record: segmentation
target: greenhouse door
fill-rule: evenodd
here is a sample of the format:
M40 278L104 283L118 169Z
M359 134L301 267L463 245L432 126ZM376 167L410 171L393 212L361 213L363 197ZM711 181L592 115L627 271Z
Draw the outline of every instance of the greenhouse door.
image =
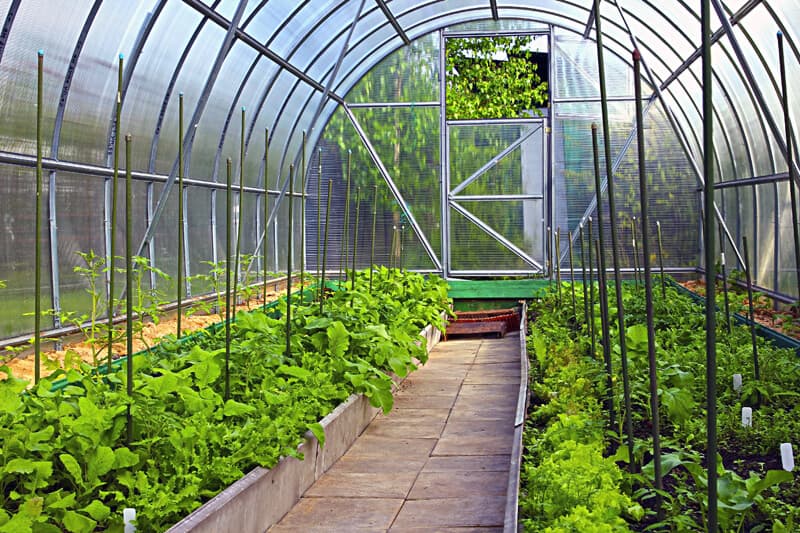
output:
M444 244L446 276L511 275L530 275L544 272L545 253L547 150L545 121L541 119L516 119L512 120L471 120L447 121L445 131L445 171L442 185L446 206L442 235Z

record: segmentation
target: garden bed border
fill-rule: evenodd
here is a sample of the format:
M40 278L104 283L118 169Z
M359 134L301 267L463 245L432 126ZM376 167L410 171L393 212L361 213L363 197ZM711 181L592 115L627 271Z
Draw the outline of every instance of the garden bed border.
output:
M522 302L519 330L520 344L520 362L521 370L514 425L514 431L510 461L507 495L504 519L504 533L513 533L518 531L518 502L520 483L520 472L523 450L523 445L522 441L529 397L528 391L529 365L526 340L527 332L527 302Z

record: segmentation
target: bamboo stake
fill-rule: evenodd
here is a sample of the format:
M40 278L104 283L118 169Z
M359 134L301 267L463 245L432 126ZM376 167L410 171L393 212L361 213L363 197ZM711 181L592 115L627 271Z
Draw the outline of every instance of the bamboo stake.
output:
M107 306L108 329L107 334L107 369L110 373L113 357L113 338L114 330L113 326L115 283L115 261L117 214L118 184L119 168L121 108L122 104L123 67L124 57L121 53L118 58L118 84L116 98L114 134L114 147L110 230L110 240L107 264L109 271L108 283Z
M600 0L594 0L595 14L596 39L603 129L608 197L613 267L614 271L621 367L622 371L624 403L625 408L624 421L629 457L629 468L631 473L635 473L637 468L634 458L634 438L633 433L631 391L628 366L626 339L626 328L622 290L622 283L619 266L617 228L614 187L614 179L611 152L611 141L606 84L603 53L600 4Z
M652 280L650 260L650 248L648 230L648 190L647 185L644 122L642 106L642 93L640 67L641 57L638 50L634 50L633 54L634 68L635 98L638 150L638 158L642 235L641 241L643 253L642 262L645 291L646 311L646 324L648 335L648 363L649 369L650 403L652 427L655 499L655 506L659 520L663 520L662 495L663 487L661 461L660 430L657 367L655 348L655 335Z
M320 316L323 316L324 302L325 279L326 273L326 265L328 246L329 224L329 219L332 185L332 180L328 179L325 221L324 238L324 245L322 259L321 281L320 286Z
M179 93L179 117L178 140L178 189L179 193L178 200L178 243L177 276L177 314L176 337L180 340L182 333L181 321L182 319L182 296L184 249L183 235L184 219L183 185L184 171L183 132L184 97L183 93Z
M127 395L130 401L133 395L133 295L134 291L133 282L133 260L132 256L133 240L132 231L133 227L131 202L132 198L132 163L131 152L132 138L131 134L127 134L125 140L125 171L126 175L125 204L126 228L126 249L125 253L126 269L126 335L127 369ZM133 419L131 409L131 401L127 405L127 443L130 444L133 440Z
M37 57L38 66L37 75L37 93L36 152L37 164L36 169L35 204L35 262L34 329L34 383L38 383L40 379L41 353L41 242L41 217L42 176L43 172L42 163L42 145L43 93L43 67L44 51L39 49Z

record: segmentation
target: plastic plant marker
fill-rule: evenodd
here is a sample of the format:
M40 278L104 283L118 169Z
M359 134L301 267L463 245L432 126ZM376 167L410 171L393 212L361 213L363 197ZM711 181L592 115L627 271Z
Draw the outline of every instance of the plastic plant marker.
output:
M745 407L747 406L741 408L741 423L742 427L746 427L747 428L752 427L752 416L753 416L751 407Z
M782 463L782 468L787 471L793 471L795 466L794 456L791 443L782 443L780 446L781 459Z
M136 526L133 524L136 520L136 510L133 508L124 508L123 513L124 533L134 533L136 530Z
M733 379L732 377L734 391L739 392L741 392L742 386L743 385L742 374L736 373L737 374L733 374Z

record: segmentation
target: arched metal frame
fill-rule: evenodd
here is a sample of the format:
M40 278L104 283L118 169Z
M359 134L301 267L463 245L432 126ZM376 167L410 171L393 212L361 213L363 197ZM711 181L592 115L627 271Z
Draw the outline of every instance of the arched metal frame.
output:
M185 29L187 41L154 108L155 129L135 132L150 145L148 166L134 175L147 183L146 234L139 251L146 249L154 261L153 235L175 179L177 159L168 173L158 173L156 164L159 142L169 106L191 50L211 24L228 32L192 116L184 141L187 162L191 160L193 140L199 135L216 137L214 163L205 175L189 177L187 187L211 187L211 232L216 261L215 206L219 167L226 145L231 144L230 121L245 91L263 87L253 105L248 105L247 148L254 134L269 129L270 168L264 168L265 154L249 155L247 161L258 162L257 171L248 171L247 178L260 187L247 189L259 202L267 200L260 191L268 176L281 176L269 220L256 220L259 247L269 226L277 233L277 209L288 190L288 165L299 163L301 133L307 131L309 146L315 146L335 108L343 106L379 168L381 164L343 98L360 79L391 52L424 35L452 25L480 20L518 19L542 23L591 38L593 13L591 1L468 0L385 1L309 0L288 3L284 13L276 15L275 1L216 0L209 5L199 0L152 0L151 11L138 28L126 28L137 35L128 54L123 93L134 77L149 71L150 65L138 62L153 33L164 30L165 6L175 1L200 16L197 24ZM752 231L759 236L760 184L771 184L774 204L773 287L779 292L780 226L778 183L788 179L785 162L786 141L778 120L780 92L776 69L758 46L764 42L748 29L748 19L756 12L784 34L791 69L800 63L800 31L786 11L793 9L773 0L749 0L733 13L723 0L712 1L721 21L713 37L714 49L728 62L725 69L715 73L715 118L720 134L715 155L722 183L720 191L733 186L737 204L736 227L727 246L735 251L742 235L743 206L738 202L741 186L753 187ZM664 4L648 0L607 0L601 9L607 50L629 64L630 51L638 45L647 64L649 86L659 85L648 101L659 101L699 178L701 112L696 98L702 83L693 68L700 56L700 35L688 35L686 20L699 24L699 14L687 0ZM60 129L71 103L71 80L85 68L104 68L108 83L115 78L112 53L106 66L80 61L87 37L109 29L92 25L98 12L112 7L95 0L75 41L60 53L71 58L61 86L48 159L43 162L49 173L51 280L53 307L60 310L56 206L57 170L68 169L90 176L107 176L115 132L113 108L103 139L95 139L106 153L106 167L86 161L59 161L59 148L66 142ZM228 110L222 128L201 124L206 102L221 81L217 77L235 43L241 43L256 53L245 74L226 92L230 100L213 104ZM7 51L17 35L21 16L35 16L36 10L25 11L23 0L12 0L7 4L0 39L0 71L10 60ZM17 153L0 142L0 163L32 167L32 153ZM667 27L684 41L674 43L649 27ZM768 169L756 165L757 153L766 153ZM753 66L766 73L766 84L756 81ZM155 183L165 183L157 204L153 196ZM190 262L188 231L183 230L188 268ZM793 111L792 124L798 124L800 111ZM418 237L424 241L424 233L414 224ZM382 172L390 187L392 177ZM221 14L232 13L233 22Z

